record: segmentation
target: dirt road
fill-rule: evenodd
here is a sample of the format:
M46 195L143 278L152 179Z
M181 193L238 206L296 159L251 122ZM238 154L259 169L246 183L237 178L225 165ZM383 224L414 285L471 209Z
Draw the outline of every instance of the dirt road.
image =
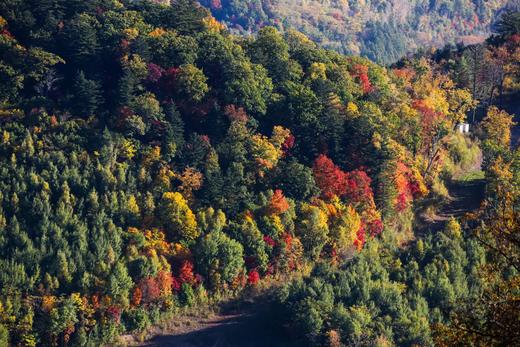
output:
M476 211L479 207L485 196L485 180L473 180L471 181L456 181L448 184L448 188L451 199L443 205L432 219L424 217L424 214L421 218L420 224L415 233L422 234L436 232L443 229L447 221L452 217L457 218L463 217L467 213Z
M273 324L271 315L272 304L264 298L257 298L256 301L234 308L223 308L221 313L212 317L195 319L191 320L189 326L180 326L170 333L162 333L141 345L148 347L164 347L168 346L179 347L284 347L305 346L300 343L291 340L278 324Z

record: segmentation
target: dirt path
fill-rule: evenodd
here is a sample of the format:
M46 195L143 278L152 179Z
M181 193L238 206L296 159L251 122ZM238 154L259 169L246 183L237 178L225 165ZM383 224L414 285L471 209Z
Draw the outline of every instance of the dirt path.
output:
M485 196L485 180L479 179L480 180L462 181L457 181L450 183L447 187L450 195L450 199L447 203L443 204L439 210L433 218L427 218L421 215L421 228L423 233L427 233L436 232L443 229L447 221L453 217L458 218L462 217L466 214L477 210L479 207Z
M485 180L475 180L464 182L454 182L448 185L448 189L452 198L452 200L441 208L439 215L447 219L454 217L460 217L469 212L477 210L480 206L485 194Z
M202 318L193 318L189 321L189 325L182 324L168 333L162 332L150 340L140 345L148 347L162 347L166 346L185 347L279 347L303 346L289 339L286 334L278 324L274 324L272 317L272 304L264 298L257 298L255 302L250 302L239 307L223 307L221 313L212 317Z

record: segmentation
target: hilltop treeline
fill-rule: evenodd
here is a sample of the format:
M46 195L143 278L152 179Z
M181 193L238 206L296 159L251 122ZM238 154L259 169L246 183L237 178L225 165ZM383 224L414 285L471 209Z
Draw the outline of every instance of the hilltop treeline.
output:
M259 0L249 1L205 0L199 2L209 8L217 19L225 22L232 30L242 34L250 34L269 24L280 29L296 29L304 33L324 47L346 54L360 54L380 63L388 64L396 61L409 52L425 46L439 47L449 43L482 41L490 33L492 25L502 12L507 9L518 9L514 1L503 0L495 1L473 0L452 1L448 0L438 1L425 1L421 0L407 1L370 0L362 1L281 1Z

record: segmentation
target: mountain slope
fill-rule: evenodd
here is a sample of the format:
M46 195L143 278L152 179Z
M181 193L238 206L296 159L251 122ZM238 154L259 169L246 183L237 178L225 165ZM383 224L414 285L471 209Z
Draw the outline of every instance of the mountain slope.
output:
M373 341L380 336L404 346L432 341L432 324L447 320L451 303L460 299L471 300L476 292L465 291L466 273L473 273L462 255L447 267L434 256L401 269L398 253L383 252L386 243L393 249L413 239L414 207L426 198L442 199L445 178L468 168L479 149L477 141L453 131L475 105L471 92L459 87L447 71L429 59L413 59L392 70L360 57L351 57L321 48L299 32L280 33L271 27L263 28L255 38L235 37L193 0L175 0L171 6L136 0L4 0L0 2L0 346L97 346L114 341L122 333L138 334L163 320L178 322L183 312L210 306L251 289L308 274L315 264L315 277L324 277L323 266L337 267L363 257L335 297L349 305L363 303L365 308L352 308L353 320L346 316L345 306L335 305L341 328L370 325L362 331ZM287 307L289 314L277 315L305 325L295 327L301 338L321 338L329 325L332 291L318 282L302 294L322 293L317 306L312 299ZM520 36L510 32L501 49L486 49L484 65L500 65L507 74L488 80L512 87L518 80L506 76L516 69L520 48ZM513 121L493 107L487 118L486 167L510 145L504 126ZM476 74L469 65L454 76L462 82ZM342 332L346 344L359 335L357 330ZM376 250L382 266L368 266ZM430 241L422 251L440 253ZM301 302L295 294L285 302ZM367 278L367 266L375 271Z
M447 43L482 40L489 34L491 25L498 12L505 7L509 0L495 0L491 1L477 0L440 0L436 1L414 0L367 0L361 1L333 0L325 1L259 0L247 1L225 0L203 0L199 2L210 9L216 18L223 21L233 30L240 33L251 33L266 25L272 25L282 29L292 28L301 31L324 47L348 54L360 54L380 63L388 63L396 61L407 52L423 46L442 46Z

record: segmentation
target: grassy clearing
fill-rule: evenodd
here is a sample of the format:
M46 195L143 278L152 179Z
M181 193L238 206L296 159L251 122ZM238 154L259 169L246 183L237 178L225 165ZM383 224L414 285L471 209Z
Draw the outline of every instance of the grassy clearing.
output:
M463 181L482 179L484 174L481 169L482 161L482 153L479 140L470 136L458 133L454 133L447 138L446 145L449 155L444 163L442 171L443 172L443 176L446 180Z

